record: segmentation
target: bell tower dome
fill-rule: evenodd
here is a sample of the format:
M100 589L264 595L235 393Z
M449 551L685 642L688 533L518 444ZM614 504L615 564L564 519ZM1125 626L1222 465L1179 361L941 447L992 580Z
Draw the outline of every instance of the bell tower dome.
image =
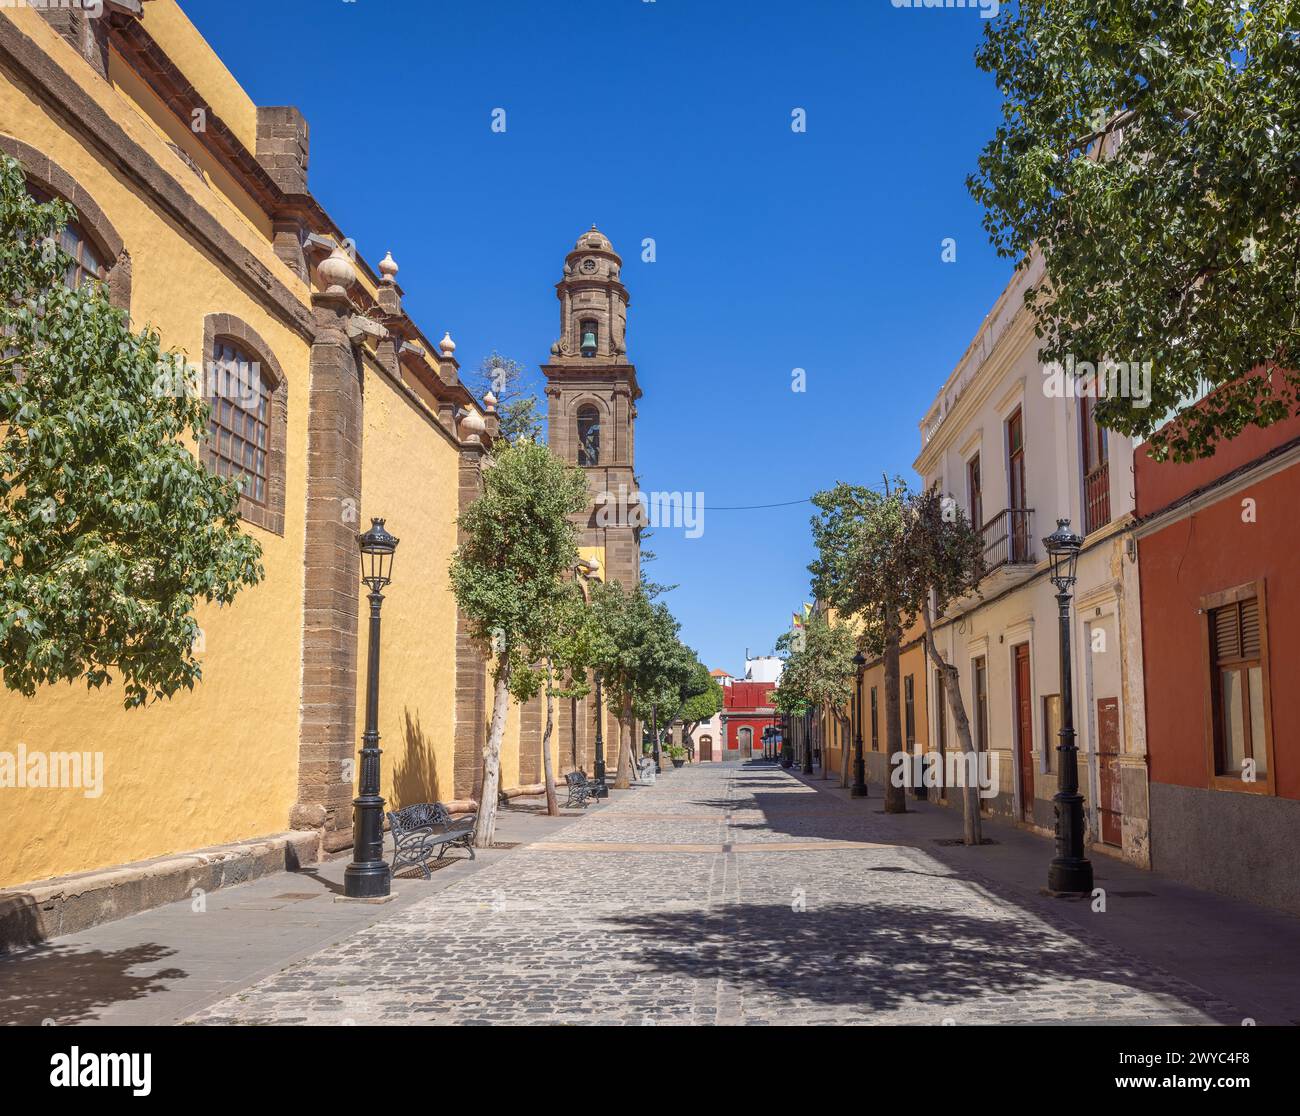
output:
M560 307L560 337L552 344L550 361L541 367L547 379L549 441L554 453L586 470L592 499L582 521L582 547L596 551L607 578L631 588L639 582L639 521L634 470L634 428L637 401L641 394L626 345L627 310L631 300L621 280L622 261L608 238L593 225L567 253L556 292Z

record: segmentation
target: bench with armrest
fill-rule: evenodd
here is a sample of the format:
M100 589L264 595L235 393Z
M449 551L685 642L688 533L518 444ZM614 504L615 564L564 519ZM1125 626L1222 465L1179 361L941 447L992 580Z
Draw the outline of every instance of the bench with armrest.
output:
M469 854L470 860L475 857L472 841L477 814L454 818L442 803L420 803L387 813L394 845L391 869L394 876L401 867L419 866L426 880L432 877L427 862L444 858L449 847L463 847Z

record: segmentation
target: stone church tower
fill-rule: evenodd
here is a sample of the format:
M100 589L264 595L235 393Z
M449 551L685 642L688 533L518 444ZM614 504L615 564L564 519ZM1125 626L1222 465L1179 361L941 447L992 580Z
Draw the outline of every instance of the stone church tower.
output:
M593 226L566 256L563 274L555 289L561 306L559 339L552 345L550 361L542 366L547 382L549 445L561 459L582 466L587 476L591 501L579 517L581 556L600 563L600 578L632 588L640 582L640 510L635 501L634 428L639 391L634 367L628 360L625 341L628 294L620 279L621 261L608 239ZM585 697L557 701L553 755L557 773L581 767L594 776L596 705L593 693ZM542 779L541 743L545 710L540 696L526 702L521 711L520 744L520 781L527 786ZM605 698L603 731L604 751L611 783L617 766L619 733L617 712Z
M580 544L584 556L600 560L603 578L631 588L638 584L640 572L639 528L642 513L636 502L637 483L634 472L634 431L637 399L641 396L634 367L627 356L626 329L629 295L620 278L622 261L607 238L592 225L565 258L563 277L555 286L560 306L560 337L551 347L551 360L541 368L547 379L549 441L553 451L565 460L585 468L592 500L583 518Z

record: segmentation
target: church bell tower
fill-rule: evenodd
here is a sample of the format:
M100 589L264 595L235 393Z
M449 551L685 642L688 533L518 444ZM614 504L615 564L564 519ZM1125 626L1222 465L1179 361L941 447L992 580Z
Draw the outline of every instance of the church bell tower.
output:
M550 361L541 367L547 380L549 442L553 453L585 470L591 499L582 519L580 545L585 556L599 558L604 580L621 582L629 590L638 584L640 573L639 541L641 516L634 470L634 431L637 401L641 395L634 366L627 357L626 330L629 295L620 278L622 261L607 238L593 225L566 256L562 278L555 287L560 306L560 336L551 347Z

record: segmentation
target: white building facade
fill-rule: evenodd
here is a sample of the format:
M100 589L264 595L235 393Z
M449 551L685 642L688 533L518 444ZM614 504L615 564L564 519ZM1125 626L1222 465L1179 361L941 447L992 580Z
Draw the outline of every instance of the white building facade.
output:
M978 596L954 602L935 630L938 649L960 671L962 696L977 746L992 753L999 794L985 801L986 810L1043 832L1055 829L1054 795L1058 789L1061 686L1058 604L1042 541L1063 517L1085 540L1070 608L1073 713L1090 847L1149 865L1146 747L1136 550L1130 532L1133 520L1133 442L1098 429L1091 417L1092 399L1061 390L1063 379L1040 364L1032 314L1023 306L1024 290L1042 276L1037 262L1015 275L921 422L922 448L914 466L927 486L939 486L983 532L988 571ZM929 665L930 748L952 751L960 747L936 671ZM948 793L946 802L961 809L961 795ZM1098 355L1078 354L1078 361L1099 361Z

